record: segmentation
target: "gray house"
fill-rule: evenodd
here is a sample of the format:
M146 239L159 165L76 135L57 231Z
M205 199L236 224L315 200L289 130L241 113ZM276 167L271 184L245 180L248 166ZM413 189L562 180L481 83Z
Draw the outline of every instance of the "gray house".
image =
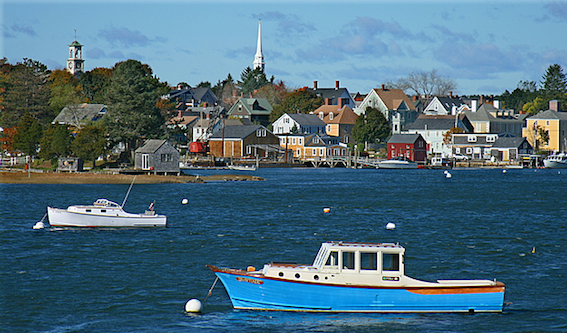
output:
M179 174L180 170L179 164L180 152L165 140L150 139L145 142L143 146L139 147L135 152L135 163L134 168L137 170L142 170L157 174Z
M96 121L102 118L106 114L107 110L106 105L102 104L92 104L82 103L84 104L73 105L69 105L63 108L53 121L52 124L72 125L79 128L86 125L90 122Z

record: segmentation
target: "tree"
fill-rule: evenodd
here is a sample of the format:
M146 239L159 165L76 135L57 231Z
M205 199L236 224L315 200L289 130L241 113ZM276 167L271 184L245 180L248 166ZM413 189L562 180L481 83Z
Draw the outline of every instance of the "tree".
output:
M15 65L7 64L4 58L2 65L2 76L0 79L0 111L0 127L12 127L18 124L21 118L27 113L37 120L42 124L48 124L53 120L54 116L48 104L49 93L47 85L47 81L49 74L47 67L38 61L25 58L23 62L19 62Z
M219 80L216 85L211 88L213 92L219 99L221 101L228 104L233 104L233 96L236 95L237 87L230 73L229 72L226 79L222 81Z
M211 87L211 83L208 81L204 81L200 82L197 86L197 88L209 88Z
M161 97L169 92L169 87L166 83L162 83L153 75L150 67L135 60L129 60L116 64L111 82L108 88L107 97L109 102L107 114L103 119L111 141L115 143L124 142L131 153L136 148L138 140L143 139L160 138L165 136L165 121L157 104Z
M112 69L106 68L94 68L93 70L82 73L79 79L79 83L83 90L84 95L91 103L102 104L107 104L106 93L110 84L111 79L113 75Z
M542 85L542 92L549 100L556 99L565 98L565 94L567 94L567 80L566 76L563 72L562 67L558 64L554 64L549 66L542 78L543 78Z
M70 132L65 125L50 125L44 132L42 138L40 142L40 147L39 157L51 160L53 165L55 160L60 157L68 156L71 151L71 141L72 137Z
M274 78L272 77L270 81L268 81L264 72L262 68L256 68L252 70L249 66L242 71L241 76L241 80L237 83L242 93L247 94L254 92L254 91L263 87L273 82Z
M543 110L547 110L549 105L549 100L548 100L541 96L537 96L533 101L527 103L523 106L522 110L531 115L534 115Z
M86 161L91 160L93 164L92 167L96 168L96 159L105 153L107 143L105 135L105 130L103 127L90 125L85 127L78 133L71 146L72 150L76 156Z
M17 126L17 131L14 137L13 148L21 151L30 156L34 156L37 154L37 150L39 146L40 139L43 133L42 127L38 120L34 118L27 112L21 119Z
M263 98L267 99L271 106L274 107L282 103L285 98L290 91L289 90L283 81L278 81L275 83L266 85L259 89L255 95L255 97L259 98Z
M50 75L48 81L50 92L49 104L53 114L58 114L66 106L73 111L78 107L78 105L87 101L79 84L75 76L74 76L66 70L55 70Z
M439 75L436 69L434 69L429 72L421 71L414 71L407 76L399 79L395 82L387 82L385 86L392 88L405 90L404 91L408 94L416 95L422 98L428 99L434 96L444 96L457 89L457 84L453 79Z
M535 99L539 93L537 87L537 83L533 81L520 81L515 89L511 93L506 90L505 92L495 98L502 102L501 108L510 108L516 110L524 110L523 108L525 104Z
M452 127L451 129L443 134L443 142L446 146L447 145L451 144L452 140L453 134L457 134L465 132L464 131L462 128L458 127Z
M301 88L291 93L287 94L285 98L282 103L274 107L270 115L270 122L273 122L286 113L302 113L307 114L315 110L321 106L324 102L323 98L318 96L304 88Z
M377 141L384 141L391 135L391 126L381 111L375 108L367 107L364 114L360 115L357 119L354 127L352 131L353 138L358 142L373 143Z

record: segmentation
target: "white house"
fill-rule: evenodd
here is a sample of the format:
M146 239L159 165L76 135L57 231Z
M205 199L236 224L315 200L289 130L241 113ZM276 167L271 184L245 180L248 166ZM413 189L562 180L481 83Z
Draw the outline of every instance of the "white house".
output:
M273 133L277 135L286 134L290 134L295 127L295 133L312 134L318 133L323 135L325 132L326 123L314 114L308 114L294 113L290 114L286 113L272 123Z

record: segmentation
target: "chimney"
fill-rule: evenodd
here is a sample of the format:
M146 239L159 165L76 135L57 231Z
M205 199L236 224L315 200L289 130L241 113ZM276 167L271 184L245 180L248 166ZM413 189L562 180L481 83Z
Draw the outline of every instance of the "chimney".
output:
M412 102L415 103L417 102L417 97L415 94L412 98Z
M560 105L560 101L558 100L550 100L549 103L549 109L555 111L561 111Z
M316 81L314 81L313 87L314 85L314 89L315 91L318 87L317 86L318 82Z
M329 98L325 98L325 105L330 105L330 103Z
M477 103L479 102L475 99L472 99L471 102L471 110L472 112L476 112L478 107Z
M493 105L496 109L500 109L500 101L498 100L493 100Z
M480 99L479 106L481 106L484 102L484 96L482 95L480 95Z
M453 98L453 96L452 91L449 91L449 97L452 98Z
M386 85L382 84L382 90L385 91L385 86Z
M339 88L339 82L337 79L335 89L338 90Z
M339 98L338 101L338 108L339 110L343 108L344 104L344 100L346 99L343 98Z

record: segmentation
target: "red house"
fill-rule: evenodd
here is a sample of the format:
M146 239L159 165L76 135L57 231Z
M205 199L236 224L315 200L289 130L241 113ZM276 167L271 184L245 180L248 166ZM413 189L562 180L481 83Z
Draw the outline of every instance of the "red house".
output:
M418 163L425 164L427 157L427 144L424 138L419 134L393 134L387 144L387 149L388 159L391 159L395 157L404 157Z

